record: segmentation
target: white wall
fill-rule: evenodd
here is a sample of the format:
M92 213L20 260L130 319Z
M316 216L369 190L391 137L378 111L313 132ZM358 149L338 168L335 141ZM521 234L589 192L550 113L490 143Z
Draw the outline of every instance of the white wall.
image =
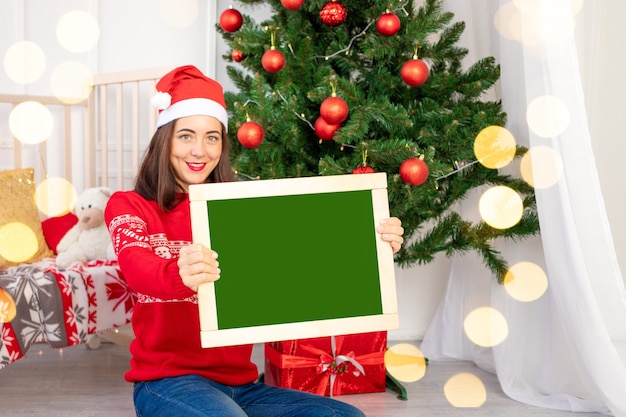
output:
M223 83L227 90L233 88L220 57L226 52L226 46L213 29L219 13L231 4L260 22L269 15L267 8L247 8L229 0L177 0L178 7L185 8L191 2L197 6L199 16L189 27L175 28L164 23L157 6L164 1L146 0L0 0L0 52L2 57L12 43L21 40L36 41L44 49L48 62L48 68L40 81L26 87L17 85L8 78L4 71L0 71L0 93L51 94L48 84L51 72L57 64L67 60L76 60L85 64L95 73L114 72L141 68L194 64ZM626 13L626 3L621 0L604 0L593 3L595 7L585 6L584 26L585 34L580 38L587 41L581 60L589 106L590 121L596 159L619 260L622 266L626 268L626 221L623 217L625 201L624 194L626 185L621 172L626 145L620 123L626 109L623 104L626 91L623 72L626 56L623 44L625 37L622 18ZM391 339L418 339L423 336L437 307L445 287L450 261L440 255L433 264L405 269L397 268L397 284L401 322L401 329L389 333ZM70 10L84 10L97 17L101 30L101 37L96 50L80 54L71 54L61 48L55 40L55 23L61 15ZM6 119L0 116L0 143L7 139ZM485 25L491 25L491 18L486 18Z

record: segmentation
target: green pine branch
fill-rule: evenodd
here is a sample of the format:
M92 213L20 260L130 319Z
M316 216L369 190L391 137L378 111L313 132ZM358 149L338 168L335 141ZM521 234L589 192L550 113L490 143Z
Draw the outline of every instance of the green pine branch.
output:
M402 219L407 242L394 258L400 266L431 263L439 252L449 256L473 252L478 253L499 282L503 282L508 264L493 244L499 239L519 240L538 234L539 228L533 188L521 179L485 167L477 162L473 150L474 137L485 127L507 125L501 102L484 99L500 78L500 68L493 57L483 57L466 68L462 64L469 51L457 45L465 27L464 22L455 21L453 14L444 10L441 0L426 0L417 8L413 1L402 2L353 0L343 2L349 11L346 22L332 29L321 21L319 12L328 0L306 0L298 11L287 11L278 0L238 0L245 5L269 4L274 13L265 22L257 22L244 14L244 26L234 34L218 29L231 49L239 49L247 58L236 64L229 54L223 57L228 63L227 72L238 91L225 93L230 115L230 136L234 139L239 126L249 118L261 124L265 131L265 141L255 149L243 148L236 139L231 140L234 166L242 178L275 178L348 174L365 160L376 172L387 172L390 213ZM516 225L505 230L496 229L483 222L469 222L458 211L459 203L472 193L496 185L505 185L516 191L523 199L524 213ZM313 128L322 101L331 95L333 86L348 105L349 115L331 141L320 141ZM400 179L399 168L403 161L412 156L421 156L430 168L427 181L418 187L408 184ZM417 49L417 57L430 65L428 80L420 87L408 87L400 77L401 66L413 57ZM272 30L275 34L276 48L285 56L285 67L273 75L262 68L261 57L269 49ZM374 21L389 8L401 19L401 29L396 35L387 37L377 34ZM519 146L515 158L520 158L527 150Z

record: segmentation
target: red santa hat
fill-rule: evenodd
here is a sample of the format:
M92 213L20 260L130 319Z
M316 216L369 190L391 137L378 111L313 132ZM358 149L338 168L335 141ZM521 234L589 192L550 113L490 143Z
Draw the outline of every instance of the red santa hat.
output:
M207 77L194 66L189 65L176 68L163 76L156 85L157 92L150 102L159 109L159 113L156 128L181 117L196 115L206 115L214 117L222 123L226 130L228 126L227 114L222 85L214 80Z

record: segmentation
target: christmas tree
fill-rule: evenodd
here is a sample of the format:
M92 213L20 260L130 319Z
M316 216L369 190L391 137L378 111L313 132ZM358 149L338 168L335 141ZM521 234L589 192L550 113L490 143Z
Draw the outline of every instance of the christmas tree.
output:
M390 214L403 220L406 244L396 255L396 263L402 266L430 263L438 253L452 254L476 251L501 283L507 271L507 262L494 247L494 239L501 238L519 239L536 234L539 228L533 189L523 180L477 162L474 143L479 134L489 127L506 125L506 116L499 101L484 100L485 93L499 80L500 68L492 57L483 58L465 70L461 64L468 51L455 45L466 27L463 22L454 22L452 13L444 11L440 0L424 0L418 5L411 1L369 0L287 0L238 0L242 5L269 3L274 14L266 21L259 23L232 7L222 12L218 29L230 48L227 71L238 91L226 93L227 105L231 114L229 132L239 140L232 140L233 166L241 177L263 179L373 172L387 172ZM496 228L482 221L468 222L454 208L469 192L486 185L508 187L517 193L523 203L521 218L512 227ZM521 157L527 149L514 144L511 157Z

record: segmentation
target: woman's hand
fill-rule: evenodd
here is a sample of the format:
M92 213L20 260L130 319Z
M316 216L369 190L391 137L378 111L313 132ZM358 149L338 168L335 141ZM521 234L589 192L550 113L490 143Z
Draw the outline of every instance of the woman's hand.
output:
M179 273L184 284L196 293L199 285L206 282L212 282L218 280L220 276L219 262L217 260L217 253L199 243L195 243L181 248L177 264L179 268Z
M386 241L390 242L394 254L399 251L404 240L402 236L404 232L400 219L394 217L390 217L381 221L376 231L381 234L381 238Z

